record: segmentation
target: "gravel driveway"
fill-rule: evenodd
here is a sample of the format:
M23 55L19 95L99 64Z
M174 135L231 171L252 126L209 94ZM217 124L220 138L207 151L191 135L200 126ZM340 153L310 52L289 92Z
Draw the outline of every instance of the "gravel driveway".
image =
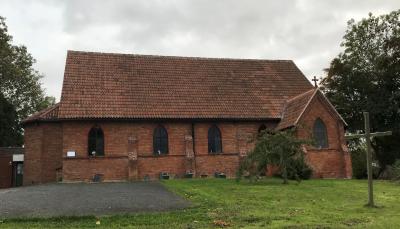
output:
M29 217L73 216L92 215L106 215L118 213L128 213L158 211L181 209L189 206L191 204L182 198L168 191L164 186L157 182L137 182L133 183L103 183L89 184L85 183L63 184L50 184L24 187L7 189L0 189L0 218Z

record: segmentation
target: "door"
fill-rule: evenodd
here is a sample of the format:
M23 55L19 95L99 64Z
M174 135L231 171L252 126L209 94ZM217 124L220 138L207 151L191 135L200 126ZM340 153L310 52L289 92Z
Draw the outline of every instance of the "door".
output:
M22 186L23 182L23 162L14 162L14 177L13 175L14 180L13 183L15 187Z

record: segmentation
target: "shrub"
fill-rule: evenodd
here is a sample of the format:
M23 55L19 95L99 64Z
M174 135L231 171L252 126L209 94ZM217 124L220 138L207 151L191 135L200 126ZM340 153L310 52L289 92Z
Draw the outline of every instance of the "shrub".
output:
M360 143L350 142L349 146L352 162L353 178L359 179L363 179L367 178L367 169L366 154L366 150L364 146Z
M397 181L400 181L400 159L397 159L393 165L392 166L394 173L393 172L394 176L393 179Z
M352 162L353 178L360 179L366 179L367 177L367 168L366 153L366 149L365 142L364 142L357 140L358 141L353 141L349 142L349 149L351 156ZM382 178L380 174L381 172L381 168L378 161L373 159L372 164L372 168L373 178Z
M296 158L290 160L288 168L288 177L289 179L302 180L307 180L311 178L313 171L311 167L306 163L303 156Z
M397 159L392 165L388 166L386 166L386 169L381 173L379 178L383 179L387 179L396 181L400 181L400 159Z
M302 147L304 145L310 144L310 140L299 139L296 137L294 128L283 131L263 131L257 138L256 146L241 163L237 174L239 179L242 177L258 177L265 169L268 164L280 166L279 167L285 185L290 177L291 176L298 180L304 177L311 177L310 168L305 166L303 155L304 153Z

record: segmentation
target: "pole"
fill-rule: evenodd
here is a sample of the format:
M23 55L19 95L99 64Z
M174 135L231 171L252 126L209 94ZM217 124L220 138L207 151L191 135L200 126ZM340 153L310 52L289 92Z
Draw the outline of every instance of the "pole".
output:
M372 167L372 158L370 136L370 131L369 114L368 112L364 112L365 130L365 135L367 147L367 163L368 183L368 204L366 204L370 207L374 207L373 190L373 186Z

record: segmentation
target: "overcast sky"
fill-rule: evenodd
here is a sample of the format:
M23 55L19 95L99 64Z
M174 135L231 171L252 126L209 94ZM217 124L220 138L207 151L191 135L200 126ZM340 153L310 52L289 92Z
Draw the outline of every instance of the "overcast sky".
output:
M15 44L24 44L37 61L35 68L45 76L42 81L48 95L54 96L59 100L67 50L77 50L145 54L245 58L280 59L292 59L309 79L314 75L323 76L323 69L329 66L330 61L341 51L340 44L346 28L346 22L352 18L358 20L367 16L369 11L375 14L383 14L400 8L400 0L343 0L339 1L307 0L258 0L237 1L227 0L188 0L98 1L81 0L73 1L56 1L0 0L0 15L6 18L6 22Z

